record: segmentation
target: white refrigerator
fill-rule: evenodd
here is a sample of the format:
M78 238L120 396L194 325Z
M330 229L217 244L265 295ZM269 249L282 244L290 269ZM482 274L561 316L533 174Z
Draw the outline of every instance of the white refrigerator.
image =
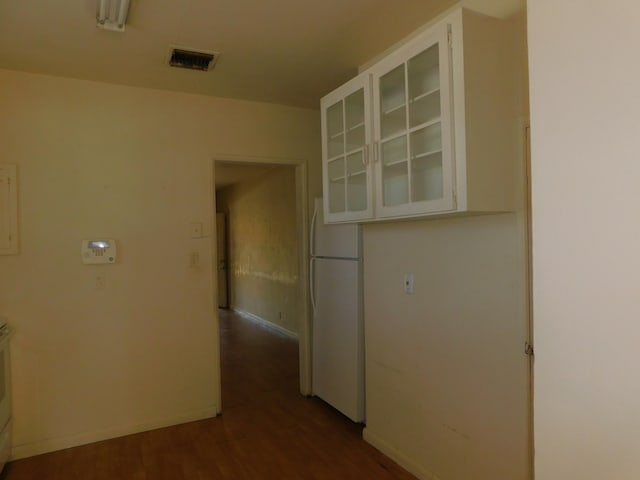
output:
M355 224L325 225L323 220L322 199L316 199L311 231L310 288L313 311L312 346L312 390L314 395L324 400L355 422L365 421L364 329L363 325L361 227Z

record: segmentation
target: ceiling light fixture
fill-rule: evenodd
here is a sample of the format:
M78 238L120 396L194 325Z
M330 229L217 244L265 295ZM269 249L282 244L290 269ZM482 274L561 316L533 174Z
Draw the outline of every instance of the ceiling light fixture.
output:
M97 26L104 29L121 32L125 31L125 25L128 13L130 0L98 0L97 13Z

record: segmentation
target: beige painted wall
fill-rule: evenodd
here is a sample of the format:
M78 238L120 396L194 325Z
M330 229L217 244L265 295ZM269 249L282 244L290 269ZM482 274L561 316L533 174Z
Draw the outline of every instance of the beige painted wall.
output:
M513 179L517 193L516 212L507 214L366 225L364 229L364 290L367 368L367 424L365 438L394 457L421 478L448 480L523 480L529 478L528 397L528 358L522 353L528 330L526 225L523 126L527 114L525 24L523 14L509 20L519 45L512 50L514 64L523 69L513 73L513 81L519 96L513 100L517 112L511 130L504 133L518 139L513 154L516 174ZM414 273L416 293L407 296L402 289L405 273Z
M217 332L213 306L215 301L212 266L213 222L211 177L213 158L218 154L308 159L311 173L319 171L319 118L318 111L133 88L5 71L0 71L0 139L2 161L19 164L21 255L0 257L0 311L7 315L16 332L12 347L14 390L14 456L24 456L214 414L219 409ZM118 242L118 262L111 266L84 266L80 258L80 240L94 236L114 237ZM189 226L191 221L203 222L205 238L191 239ZM309 181L309 197L319 194L319 178ZM190 268L190 252L199 252L200 264ZM95 278L103 273L107 285L98 289Z
M258 177L220 190L216 195L218 211L226 213L228 217L230 308L253 314L292 333L298 333L297 298L299 294L298 250L296 224L296 196L295 171L293 167L277 167Z
M640 377L637 372L640 331L640 264L638 206L640 167L638 156L640 66L638 62L640 4L634 1L593 2L540 0L528 2L531 77L534 297L534 322L536 346L535 385L536 479L555 480L560 478L635 480L640 478L640 408Z

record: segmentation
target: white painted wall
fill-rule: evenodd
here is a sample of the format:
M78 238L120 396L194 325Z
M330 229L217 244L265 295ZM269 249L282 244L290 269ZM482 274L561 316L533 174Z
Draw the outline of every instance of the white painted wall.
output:
M367 367L367 425L364 437L423 479L460 480L527 479L527 454L527 359L523 354L526 326L523 232L522 215L507 214L465 218L371 225L364 229L365 316ZM416 293L407 296L403 291L404 274L414 273Z
M516 96L506 101L513 101L517 112L505 134L516 140L513 150L514 175L512 180L516 196L516 207L513 213L462 218L436 219L366 225L364 229L364 286L367 386L367 423L365 439L394 458L422 480L524 480L530 478L529 438L528 358L524 354L524 344L527 339L527 270L524 149L522 143L523 120L528 115L525 28L524 15L509 20L514 37L511 53L514 66L512 82ZM415 293L407 296L402 289L405 273L414 273ZM492 113L489 109L484 117L490 121Z
M219 407L217 333L213 307L216 298L212 272L212 161L217 154L309 159L319 165L319 116L317 111L48 77L0 70L0 140L3 161L19 164L21 255L0 257L0 311L8 316L16 331L12 348L14 391L14 458L215 414ZM92 236L108 236L117 239L119 259L114 266L83 266L80 257L80 240ZM203 222L205 238L191 240L189 224L194 221ZM189 254L198 251L201 265L190 269ZM105 273L106 287L96 289L96 274ZM319 180L313 180L308 194L318 195Z
M528 4L532 139L533 225L535 361L535 408L536 478L540 480L574 479L589 480L603 479L632 480L640 479L640 377L637 372L640 331L640 248L639 200L640 66L638 59L640 5L636 1L586 2L575 0L534 0Z

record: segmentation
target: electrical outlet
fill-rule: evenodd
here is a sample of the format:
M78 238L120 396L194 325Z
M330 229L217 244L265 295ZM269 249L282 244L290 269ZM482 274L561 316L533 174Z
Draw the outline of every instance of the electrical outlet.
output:
M96 289L101 289L105 288L106 284L106 276L104 272L103 272L96 274L95 281L95 285Z
M404 292L407 294L413 294L414 292L414 277L413 273L407 273L406 275L405 273L404 284Z

